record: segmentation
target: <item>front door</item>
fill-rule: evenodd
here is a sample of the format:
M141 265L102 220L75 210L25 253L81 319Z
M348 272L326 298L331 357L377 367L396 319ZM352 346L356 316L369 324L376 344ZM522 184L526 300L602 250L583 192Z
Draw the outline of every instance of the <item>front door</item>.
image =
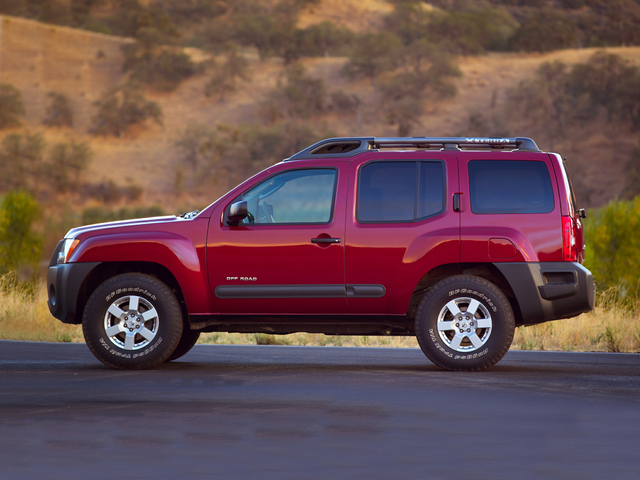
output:
M222 314L315 314L347 312L344 276L344 236L346 193L349 171L348 161L337 165L321 161L277 165L237 197L220 205L213 213L208 236L207 259L211 291ZM231 204L242 200L247 202L249 215L239 225L225 225L224 214Z

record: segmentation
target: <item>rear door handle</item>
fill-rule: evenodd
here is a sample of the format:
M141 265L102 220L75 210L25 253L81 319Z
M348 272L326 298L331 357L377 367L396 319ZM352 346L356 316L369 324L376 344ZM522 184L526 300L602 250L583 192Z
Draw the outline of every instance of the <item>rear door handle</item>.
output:
M323 244L331 244L340 243L342 239L338 238L312 238L310 243Z
M461 204L460 193L454 193L453 198L453 211L458 212L462 211L461 210Z

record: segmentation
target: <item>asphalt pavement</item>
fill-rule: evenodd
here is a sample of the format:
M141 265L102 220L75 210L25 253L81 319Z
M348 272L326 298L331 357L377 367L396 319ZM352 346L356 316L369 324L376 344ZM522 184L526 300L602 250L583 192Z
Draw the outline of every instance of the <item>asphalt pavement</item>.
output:
M234 346L198 345L182 359L148 371L114 371L97 362L85 345L0 341L0 479L127 479L131 478L312 479L636 479L640 478L640 355L560 352L510 352L496 367L481 373L449 373L436 368L418 349L267 346Z

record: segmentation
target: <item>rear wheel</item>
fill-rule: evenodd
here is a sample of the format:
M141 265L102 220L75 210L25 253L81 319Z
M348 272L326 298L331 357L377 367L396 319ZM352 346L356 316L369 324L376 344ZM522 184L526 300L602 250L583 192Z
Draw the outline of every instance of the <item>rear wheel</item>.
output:
M464 275L457 275L438 282L429 290L420 303L416 316L416 335L423 352L433 363L447 370L466 371L476 371L485 369L497 363L507 352L512 342L515 328L515 321L511 305L501 290L492 283L479 277Z
M181 309L175 295L166 285L156 278L145 274L130 273L116 276L106 281L95 290L88 300L83 313L83 332L87 345L95 356L106 365L119 369L144 369L158 365L168 359L176 348L181 338L183 326Z

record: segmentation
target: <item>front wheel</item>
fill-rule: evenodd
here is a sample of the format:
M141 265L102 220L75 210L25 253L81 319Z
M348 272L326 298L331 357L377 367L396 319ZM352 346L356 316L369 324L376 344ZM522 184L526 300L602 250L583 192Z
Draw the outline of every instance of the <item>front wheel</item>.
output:
M193 330L189 330L189 325L185 325L183 329L182 335L180 340L176 348L166 361L169 362L180 358L189 352L197 342L200 336L201 331Z
M468 275L456 275L441 281L434 285L422 299L416 314L416 335L421 348L425 354L433 363L447 370L462 371L477 371L485 369L497 363L507 352L512 342L515 328L515 321L511 305L501 290L492 283L482 278Z
M116 276L102 283L92 294L86 304L83 315L83 332L87 345L95 356L106 365L118 369L142 369L154 367L167 360L176 348L181 338L183 326L182 313L178 302L174 294L166 285L156 278L148 275L136 273L129 273Z

